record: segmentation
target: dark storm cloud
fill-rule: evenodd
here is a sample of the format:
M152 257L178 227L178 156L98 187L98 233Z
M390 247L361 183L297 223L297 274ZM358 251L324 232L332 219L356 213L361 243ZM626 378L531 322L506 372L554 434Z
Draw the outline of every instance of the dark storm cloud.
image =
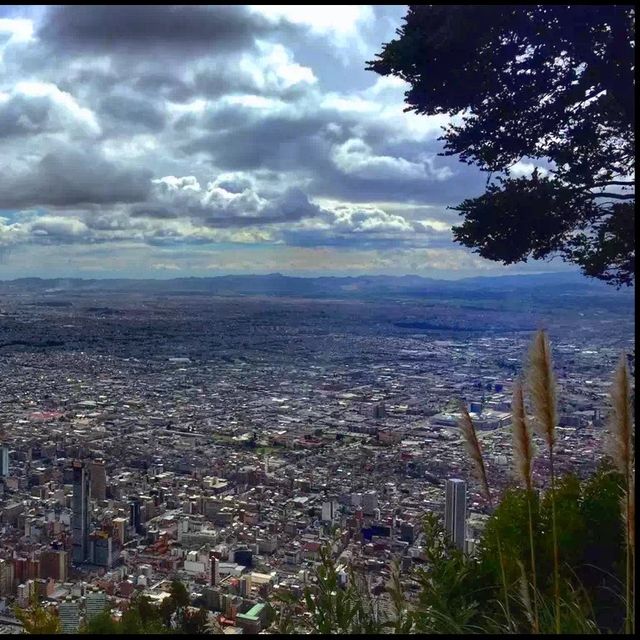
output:
M265 168L276 170L318 169L315 162L321 162L324 156L322 149L327 145L319 134L327 121L318 116L294 116L264 115L257 120L250 110L237 106L229 106L208 116L203 123L210 132L195 136L181 147L186 153L201 152L208 153L217 165L227 170L253 170Z
M42 205L57 206L70 206L82 204L107 204L133 202L144 200L148 195L151 185L151 172L143 169L132 169L116 165L93 152L66 147L61 147L47 154L29 170L12 175L8 168L0 167L0 207L13 208L23 208Z
M152 50L180 50L184 52L203 53L235 50L251 46L255 37L266 35L274 30L274 25L258 14L252 13L244 6L226 5L201 6L185 5L107 5L85 6L51 6L37 33L42 42L65 50L96 52L101 50L109 53L128 52L148 53Z
M18 135L30 134L53 129L50 114L53 106L49 96L43 96L32 98L22 95L15 95L0 104L0 138Z

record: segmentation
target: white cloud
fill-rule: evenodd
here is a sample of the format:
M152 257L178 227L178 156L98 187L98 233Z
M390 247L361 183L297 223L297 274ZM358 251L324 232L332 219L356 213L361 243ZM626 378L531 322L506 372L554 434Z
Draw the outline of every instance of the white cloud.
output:
M367 47L361 33L364 26L371 25L376 18L372 7L367 5L251 5L250 9L274 21L285 21L307 27L312 34L327 37L333 45L341 49L355 49L360 53L367 53Z
M510 170L513 176L517 177L530 177L533 173L536 168L541 176L546 176L549 172L544 168L538 166L531 162L521 160L511 166Z
M258 41L259 57L244 56L240 63L240 69L255 70L258 62L259 75L255 77L264 86L274 85L280 92L298 84L314 85L318 81L311 68L298 64L294 59L291 51L282 45Z
M8 36L8 38L14 42L29 42L33 37L33 24L30 19L20 18L0 18L0 36Z
M332 156L333 161L337 168L347 174L371 180L384 179L400 179L413 180L428 177L424 164L411 162L403 158L383 155L376 155L369 146L359 139L350 139L344 143L335 147Z

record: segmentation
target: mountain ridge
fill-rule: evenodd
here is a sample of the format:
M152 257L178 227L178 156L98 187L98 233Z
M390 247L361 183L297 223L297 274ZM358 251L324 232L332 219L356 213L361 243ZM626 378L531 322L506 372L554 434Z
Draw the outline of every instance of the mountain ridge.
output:
M184 294L237 295L257 295L315 297L344 296L359 297L399 295L412 297L428 295L467 294L472 297L483 292L498 294L533 292L542 293L541 289L558 294L596 294L616 296L621 299L633 294L633 290L617 290L603 282L573 273L556 273L505 275L501 276L474 276L451 281L408 274L400 276L388 275L334 276L289 276L278 273L249 275L244 274L203 277L187 277L164 279L107 278L103 279L69 278L21 278L10 280L0 280L0 292L23 291L47 294L98 291Z

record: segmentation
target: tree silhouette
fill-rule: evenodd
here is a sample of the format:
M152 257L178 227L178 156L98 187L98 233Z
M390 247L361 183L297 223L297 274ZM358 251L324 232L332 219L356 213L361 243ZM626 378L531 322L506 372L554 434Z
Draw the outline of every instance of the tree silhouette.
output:
M557 255L580 266L584 274L621 286L633 284L635 264L634 99L634 9L632 5L411 5L396 39L386 44L368 68L380 74L397 76L411 85L405 95L407 110L426 115L457 114L441 139L445 141L444 155L458 155L462 161L489 173L485 193L453 207L465 220L454 228L454 239L486 258L508 264Z

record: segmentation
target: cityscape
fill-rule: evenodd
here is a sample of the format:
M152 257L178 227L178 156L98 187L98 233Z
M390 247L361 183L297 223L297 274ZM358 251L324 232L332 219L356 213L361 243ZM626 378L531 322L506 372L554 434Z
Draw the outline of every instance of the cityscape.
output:
M571 635L635 633L635 6L620 4L248 5L146 5L5 5L0 8L0 634L42 635Z
M427 511L440 515L454 544L470 552L488 519L489 509L470 473L459 428L456 398L464 399L476 424L493 486L504 489L512 479L511 395L514 378L521 375L530 338L536 326L549 328L561 395L557 453L558 468L590 474L602 458L610 375L621 352L634 353L631 297L603 286L590 295L593 303L580 312L573 302L588 295L586 286L548 298L554 311L501 312L493 293L474 282L475 293L455 306L448 300L381 300L263 297L210 297L111 290L104 285L62 289L46 281L5 283L0 311L2 323L0 420L3 426L0 591L5 628L11 628L11 602L26 608L35 594L58 608L63 632L73 633L108 604L117 617L137 593L159 602L168 596L171 579L180 578L195 606L203 606L229 631L256 633L268 627L265 605L284 591L299 598L324 545L331 544L338 563L363 570L383 612L392 606L384 591L394 561L400 561L407 591L411 594L411 567L425 562L421 518ZM545 460L534 468L534 482L544 484ZM420 329L425 318L436 319L443 327ZM603 311L613 298L623 312Z

